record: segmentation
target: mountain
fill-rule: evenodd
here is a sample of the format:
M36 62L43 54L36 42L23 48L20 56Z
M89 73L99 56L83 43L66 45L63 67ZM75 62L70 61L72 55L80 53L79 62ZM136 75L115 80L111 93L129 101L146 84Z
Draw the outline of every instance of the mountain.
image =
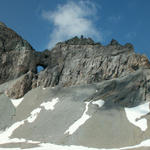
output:
M53 49L40 52L35 50L31 45L14 31L8 28L4 23L0 22L0 121L0 149L6 148L11 149L29 149L27 148L45 150L49 149L53 150L74 150L79 149L84 150L117 149L138 149L142 150L149 149L150 145L150 131L149 133L150 119L150 63L147 56L135 53L133 45L129 43L122 45L113 39L109 44L105 46L100 43L95 43L91 38L75 37L66 41L57 43ZM44 70L38 71L39 66L43 67Z

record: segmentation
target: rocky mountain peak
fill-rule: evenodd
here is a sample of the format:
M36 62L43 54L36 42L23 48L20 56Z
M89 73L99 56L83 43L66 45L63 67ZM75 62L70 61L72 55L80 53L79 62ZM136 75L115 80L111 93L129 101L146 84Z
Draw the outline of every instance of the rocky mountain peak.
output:
M8 51L12 51L13 49L13 51L18 50L18 51L23 50L33 50L32 46L25 40L14 31L6 26L4 23L0 22L0 52Z
M95 43L91 38L85 38L82 36L79 38L75 37L64 42L59 43L51 50L47 50L40 52L34 51L28 42L24 40L11 29L7 28L0 27L0 62L1 60L0 69L0 84L4 83L11 80L16 80L16 83L13 84L6 93L10 97L17 98L21 97L31 89L37 87L41 86L48 87L60 86L64 87L81 85L85 84L93 84L108 80L111 80L123 77L135 72L141 69L150 69L150 63L147 57L143 55L135 54L132 44L128 43L124 45L119 44L114 38L108 45L104 46L99 43ZM43 71L39 72L36 70L39 66L43 67Z
M118 41L114 39L112 39L110 43L110 45L119 45Z
M4 148L4 150L8 149L43 150L62 150L66 149L70 150L115 149L135 149L146 150L150 144L150 110L150 63L147 56L135 53L133 45L129 43L122 45L114 39L107 45L103 45L99 43L95 43L91 38L80 37L75 37L64 42L58 43L53 49L40 52L33 49L31 45L15 32L0 22L0 132L0 150ZM39 67L44 69L38 70Z
M4 23L0 21L0 26L7 27Z
M87 38L82 35L81 35L80 39L78 36L76 36L70 39L63 42L59 42L58 44L62 44L71 45L90 45L101 44L99 43L95 43L91 38Z

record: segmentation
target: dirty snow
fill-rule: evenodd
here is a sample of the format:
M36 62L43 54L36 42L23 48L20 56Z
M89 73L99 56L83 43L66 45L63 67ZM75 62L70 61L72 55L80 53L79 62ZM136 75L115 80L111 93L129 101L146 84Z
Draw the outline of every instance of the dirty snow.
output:
M72 146L67 146L57 145L49 143L42 143L38 145L41 147L37 147L25 149L23 150L124 150L137 148L144 147L150 147L150 139L144 141L143 140L140 144L132 146L119 148L105 149L106 148L99 149L95 148L91 148L80 146L70 145ZM21 150L21 148L0 148L0 150ZM23 139L18 142L20 142L26 140L24 139ZM32 142L35 143L39 143L37 142L31 141L32 144ZM29 143L28 139L26 142Z
M126 115L129 121L134 125L138 127L143 131L146 131L147 127L147 122L146 118L140 118L142 117L150 112L150 110L149 106L150 102L148 102L146 103L135 107L129 108L125 108Z
M85 102L86 104L86 108L83 114L80 119L79 119L66 130L65 133L66 135L68 132L69 135L73 134L76 130L88 120L91 116L90 117L87 113L88 109L88 104L89 106L90 102Z
M59 99L58 98L54 98L54 99L51 100L53 101L43 102L40 106L44 107L46 110L54 110L55 107L54 107L59 101Z
M98 105L99 108L103 106L105 102L102 100L96 100L98 101L93 101L92 104L97 105Z
M16 107L18 107L21 103L23 101L24 97L23 97L19 99L11 99L12 104Z
M134 145L134 146L123 147L123 148L118 149L118 150L127 150L127 149L140 148L140 147L150 147L150 139L148 139L141 142L140 144L137 145ZM116 150L117 150L117 149Z

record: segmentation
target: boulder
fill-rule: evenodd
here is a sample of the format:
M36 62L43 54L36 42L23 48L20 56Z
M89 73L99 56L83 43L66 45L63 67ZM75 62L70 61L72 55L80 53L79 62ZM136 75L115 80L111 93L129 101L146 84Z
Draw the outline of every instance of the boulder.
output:
M34 80L36 77L36 75L34 73L30 72L28 72L28 73L22 76L18 79L6 90L5 94L9 97L15 99L17 99L23 97L26 93L32 89L32 84ZM35 85L34 87L36 87Z

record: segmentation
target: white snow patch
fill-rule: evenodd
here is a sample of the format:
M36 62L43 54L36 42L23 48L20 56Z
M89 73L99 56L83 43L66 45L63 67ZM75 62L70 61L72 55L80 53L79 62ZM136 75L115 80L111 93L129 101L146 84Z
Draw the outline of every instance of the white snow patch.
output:
M5 136L1 137L2 134L0 134L0 144L15 143L22 143L20 142L32 143L39 144L40 147L37 147L25 149L23 150L49 150L47 149L54 150L122 150L131 149L143 147L150 147L150 139L148 139L144 141L143 140L140 144L126 147L119 148L105 149L106 148L99 149L95 148L91 148L80 146L70 145L72 146L67 146L57 145L49 143L40 143L40 141L35 141L23 139L24 138L20 139L16 138L12 139L6 138L8 139L2 140L6 142L1 142L1 139ZM0 150L21 150L21 148L0 148ZM16 128L19 124L19 122L17 126L16 124Z
M44 90L47 88L43 87L43 91Z
M35 144L39 144L40 142L41 141L37 141L27 140L27 143Z
M1 131L0 136L0 144L9 143L17 143L21 142L36 143L41 143L37 141L34 141L22 139L15 138L11 139L9 138L17 128L18 128L26 122L24 121L28 121L30 123L34 121L37 117L41 110L41 108L37 108L32 111L30 116L26 119L15 123L4 131Z
M41 147L37 147L25 149L23 150L50 150L48 149L53 150L122 150L131 149L143 147L150 147L150 139L144 141L143 140L140 144L132 146L119 148L106 149L104 148L99 149L95 148L91 148L80 146L70 145L72 146L67 146L57 145L49 143L42 143L40 145L39 142L33 141L31 142L39 144L39 146ZM0 148L0 150L21 150L21 148ZM19 142L23 141L21 142L23 142L26 140L24 139L20 139ZM28 143L29 141L30 140L25 141ZM16 141L18 140L17 138Z
M129 108L125 108L126 115L129 121L134 125L138 127L143 131L146 131L147 127L147 120L144 118L141 119L141 117L149 113L150 111L150 107L149 109L150 102L148 102L146 103L135 107Z
M103 106L105 102L102 100L96 100L98 101L94 101L91 103L99 106L97 107L102 107Z
M21 103L23 101L24 97L23 97L19 99L11 99L12 104L16 107L18 107Z
M80 146L73 146L75 145L67 146L56 145L49 143L43 143L38 145L40 145L40 147L37 147L25 149L24 150L120 150L118 149L103 149L91 148ZM0 148L0 150L11 150L9 149L14 150L23 150L21 148Z
M7 143L9 143L10 139L9 138L18 127L24 124L24 120L19 122L14 123L11 127L7 128L4 132L0 133L0 144Z
M119 149L119 150L123 150L136 148L145 147L150 147L150 139L148 139L146 140L141 142L140 144L132 146L124 147Z
M27 121L30 123L34 122L41 110L41 108L38 108L34 109L31 113L31 117L30 115L27 119Z
M14 139L10 139L9 138L8 143L16 143L27 142L27 140L23 138L20 139L16 138L12 138Z
M54 110L55 107L54 107L59 101L59 99L58 98L54 98L54 99L51 100L53 101L43 102L40 106L44 107L46 110Z
M68 134L67 133L70 135L73 134L76 130L88 120L91 116L90 117L87 113L88 109L88 104L89 106L90 102L85 102L86 104L86 108L83 114L80 119L79 119L66 130L64 134Z

